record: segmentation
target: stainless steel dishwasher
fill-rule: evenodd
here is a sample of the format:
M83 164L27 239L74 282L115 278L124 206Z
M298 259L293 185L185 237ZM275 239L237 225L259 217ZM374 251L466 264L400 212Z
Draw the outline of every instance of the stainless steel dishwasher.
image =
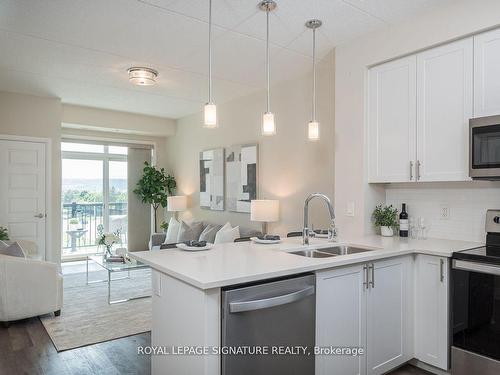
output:
M245 285L222 291L222 349L227 352L222 354L222 375L294 375L314 375L315 367L314 356L315 334L315 275L304 276L251 285Z

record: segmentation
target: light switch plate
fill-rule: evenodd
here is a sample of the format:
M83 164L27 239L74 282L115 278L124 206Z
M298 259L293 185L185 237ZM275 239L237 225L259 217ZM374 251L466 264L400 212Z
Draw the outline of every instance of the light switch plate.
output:
M355 215L355 206L354 202L350 201L352 202L348 202L346 208L346 216L354 217Z

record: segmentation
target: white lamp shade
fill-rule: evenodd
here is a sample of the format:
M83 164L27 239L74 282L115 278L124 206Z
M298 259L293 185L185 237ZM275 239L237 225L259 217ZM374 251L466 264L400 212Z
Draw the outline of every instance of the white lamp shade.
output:
M216 105L212 103L206 103L204 109L204 126L207 128L215 128L218 126L217 123L217 112Z
M276 131L274 118L274 114L270 112L266 112L263 116L262 133L262 135L266 135L267 136L276 134Z
M319 135L319 123L315 121L312 121L308 123L308 139L311 141L315 141L319 140L320 136Z
M187 197L185 196L170 196L168 197L167 198L167 210L171 212L179 211L183 211L187 209Z
M275 222L279 220L279 200L251 200L251 220L261 222Z

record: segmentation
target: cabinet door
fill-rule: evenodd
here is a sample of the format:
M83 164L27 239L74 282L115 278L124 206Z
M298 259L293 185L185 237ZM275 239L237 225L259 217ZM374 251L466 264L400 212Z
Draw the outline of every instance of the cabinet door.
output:
M331 270L317 273L316 345L320 347L336 346L341 347L365 347L365 314L366 290L364 286L365 274L363 264L349 267ZM365 356L354 357L333 355L316 355L316 374L321 375L341 374L346 375L356 375L365 373Z
M500 112L500 29L497 29L474 36L474 117L479 117L493 115L498 115Z
M382 374L404 363L412 358L413 307L412 280L413 276L411 264L411 257L399 257L372 263L374 267L369 269L371 286L367 295L367 341L366 348L367 374Z
M369 99L368 120L369 164L369 182L409 182L414 174L411 170L411 164L415 159L416 135L416 56L411 56L400 59L371 68L369 72Z
M415 338L415 350L416 358L421 361L440 368L446 370L448 369L448 262L447 258L425 255L418 255L416 265L415 291L416 295Z
M468 121L472 117L473 49L472 37L426 51L417 55L417 157L419 165L417 169L417 179L421 181L456 181L469 180L468 173Z

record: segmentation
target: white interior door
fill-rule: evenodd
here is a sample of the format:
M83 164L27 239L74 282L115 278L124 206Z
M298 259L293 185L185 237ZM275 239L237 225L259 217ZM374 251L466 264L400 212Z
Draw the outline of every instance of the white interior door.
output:
M46 147L43 143L5 140L0 140L0 189L0 225L7 226L11 240L23 239L36 242L39 257L45 259L46 229Z

